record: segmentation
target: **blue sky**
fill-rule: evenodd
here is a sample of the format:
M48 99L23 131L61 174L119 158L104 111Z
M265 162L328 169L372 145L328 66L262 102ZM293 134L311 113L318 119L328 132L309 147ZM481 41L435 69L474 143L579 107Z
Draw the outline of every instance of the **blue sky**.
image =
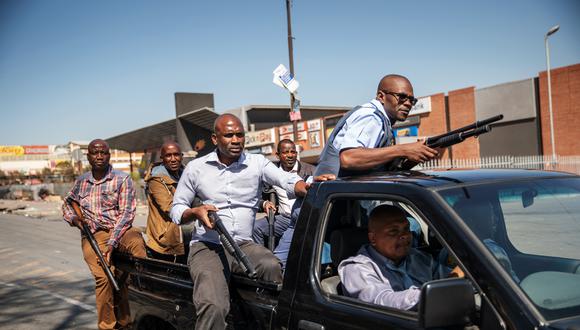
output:
M68 141L110 137L174 117L174 92L212 92L218 112L248 104L288 104L288 94L272 83L272 71L279 63L288 64L285 2L281 0L234 1L126 0L81 1L77 0L0 0L0 145L23 144L60 144ZM336 1L294 0L292 8L296 76L300 83L299 93L304 105L353 106L373 98L378 80L386 73L400 73L411 78L417 97L470 86L479 88L535 76L546 67L543 35L552 25L560 24L561 30L550 38L551 66L557 67L580 63L580 1L497 1Z

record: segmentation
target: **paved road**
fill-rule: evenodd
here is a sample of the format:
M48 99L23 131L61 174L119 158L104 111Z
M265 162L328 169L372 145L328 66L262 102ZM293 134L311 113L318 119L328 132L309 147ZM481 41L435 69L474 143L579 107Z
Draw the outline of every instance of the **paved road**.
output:
M5 329L96 329L96 322L94 288L94 281L82 257L80 246L80 234L78 229L69 227L60 220L40 219L8 214L0 214L0 328Z

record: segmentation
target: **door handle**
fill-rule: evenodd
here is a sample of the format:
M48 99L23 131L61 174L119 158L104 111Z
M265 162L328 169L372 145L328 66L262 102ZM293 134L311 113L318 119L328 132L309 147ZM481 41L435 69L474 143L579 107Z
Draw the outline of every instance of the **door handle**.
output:
M325 328L323 325L313 322L305 320L300 320L298 323L298 329L307 330L324 330Z

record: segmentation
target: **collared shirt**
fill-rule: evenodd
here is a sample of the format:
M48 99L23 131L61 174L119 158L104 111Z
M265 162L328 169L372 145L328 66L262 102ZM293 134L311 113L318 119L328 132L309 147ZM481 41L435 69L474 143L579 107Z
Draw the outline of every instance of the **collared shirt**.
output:
M278 197L278 212L279 214L289 218L291 214L291 210L293 205L296 200L295 198L289 198L285 190L278 186L272 186ZM299 162L297 160L293 168L288 173L297 173L298 171ZM281 169L281 165L280 166Z
M379 253L371 245L365 245L359 251L357 256L351 257L341 262L338 269L341 281L347 295L367 302L399 309L406 310L413 308L418 302L420 297L420 288L422 284L435 278L437 266L432 257L412 248L408 256L398 265Z
M364 104L348 118L343 128L337 134L333 142L334 147L339 151L346 149L363 147L364 148L371 148L377 145L385 134L384 129L383 120L375 113L376 109L384 113L387 120L390 120L381 104L378 100L374 99L368 103ZM391 126L390 121L388 126Z
M295 198L294 191L295 184L302 179L297 174L286 172L276 166L262 155L243 153L237 161L228 166L220 162L216 150L203 157L191 161L186 167L178 184L172 206L171 215L172 221L180 225L183 212L192 206L192 202L196 196L201 199L204 204L210 204L215 206L219 209L217 213L228 231L236 241L247 241L252 240L253 226L261 195L263 183L281 187L285 190L290 198ZM197 220L195 231L192 236L192 242L202 241L207 242L219 243L219 238L215 230L208 230Z
M117 248L119 239L131 226L135 216L136 207L135 190L133 182L128 174L113 169L110 165L105 176L99 180L95 180L91 172L89 171L78 178L73 187L66 197L65 201L73 200L79 202L85 220L93 233L100 229L111 230L110 238L107 244ZM70 223L75 213L69 202L65 202L62 208L64 220Z

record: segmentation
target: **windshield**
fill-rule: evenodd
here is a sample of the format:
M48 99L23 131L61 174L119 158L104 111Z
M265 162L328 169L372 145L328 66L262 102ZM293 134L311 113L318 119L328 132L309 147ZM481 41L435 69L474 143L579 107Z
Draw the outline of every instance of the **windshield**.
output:
M536 179L507 183L494 183L451 189L440 192L442 196L490 251L514 282L518 284L547 319L555 319L580 314L580 178L558 179Z

